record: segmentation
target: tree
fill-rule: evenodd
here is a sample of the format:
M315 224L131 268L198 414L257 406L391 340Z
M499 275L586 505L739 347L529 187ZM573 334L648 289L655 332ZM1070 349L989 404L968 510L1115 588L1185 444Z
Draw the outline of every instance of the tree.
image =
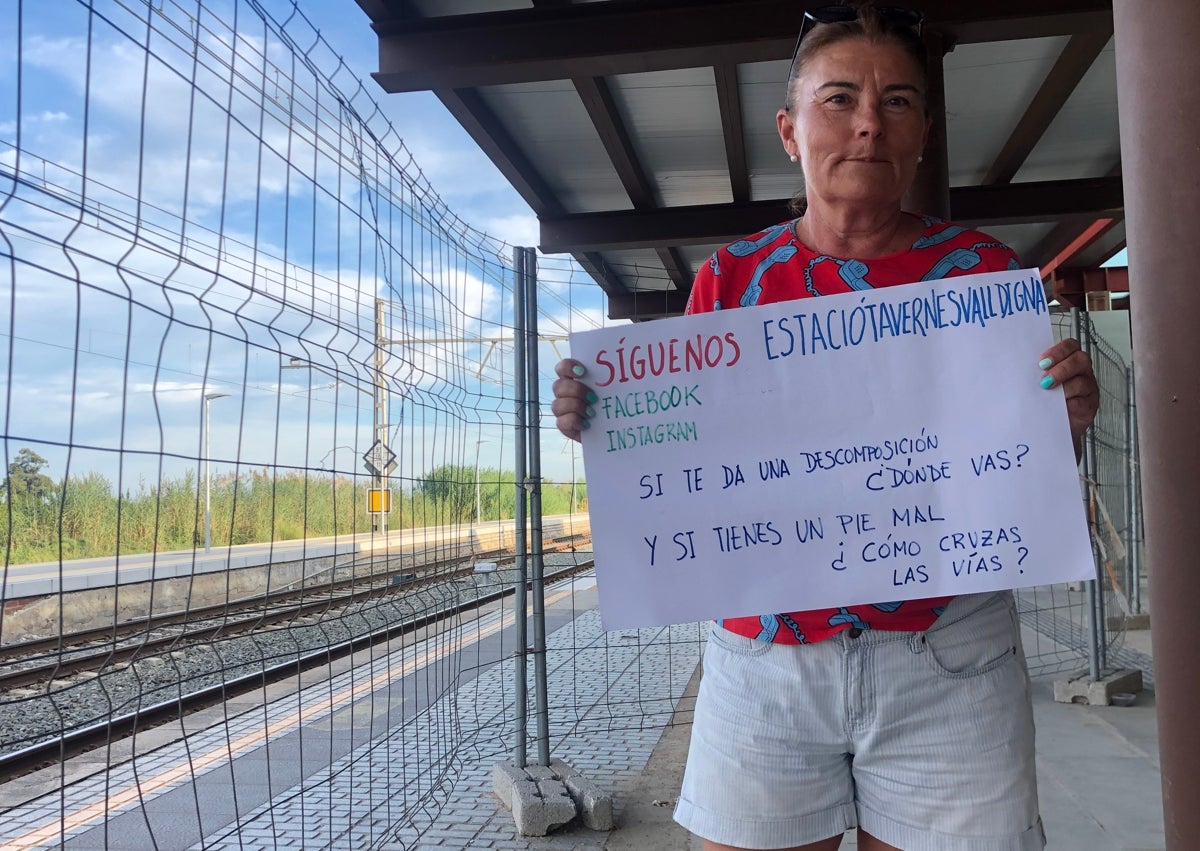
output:
M475 502L475 472L473 467L453 465L443 465L432 470L420 480L419 489L426 497L444 505L454 519L465 520L473 516Z
M54 481L40 471L48 465L48 461L29 448L22 448L8 466L7 477L1 489L8 499L28 499L44 502L53 497L55 489Z

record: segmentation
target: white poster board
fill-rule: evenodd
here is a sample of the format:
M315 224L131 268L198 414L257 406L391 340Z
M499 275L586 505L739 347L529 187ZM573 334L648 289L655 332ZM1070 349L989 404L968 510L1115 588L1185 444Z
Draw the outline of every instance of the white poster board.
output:
M584 380L598 397L583 446L602 618L607 630L952 595L1092 578L1094 567L1062 390L1042 388L1038 359L1053 343L1043 286L1036 270L977 275L583 332L571 335L571 354L587 366Z

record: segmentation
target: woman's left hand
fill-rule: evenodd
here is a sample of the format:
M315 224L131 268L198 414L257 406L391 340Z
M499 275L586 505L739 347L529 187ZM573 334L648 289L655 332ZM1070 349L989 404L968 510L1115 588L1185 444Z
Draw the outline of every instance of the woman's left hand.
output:
M1072 439L1076 447L1077 457L1081 454L1081 442L1084 434L1094 421L1098 411L1100 400L1100 393L1090 357L1076 339L1068 338L1060 342L1042 354L1041 366L1052 383L1043 378L1043 386L1049 389L1061 386L1065 395Z

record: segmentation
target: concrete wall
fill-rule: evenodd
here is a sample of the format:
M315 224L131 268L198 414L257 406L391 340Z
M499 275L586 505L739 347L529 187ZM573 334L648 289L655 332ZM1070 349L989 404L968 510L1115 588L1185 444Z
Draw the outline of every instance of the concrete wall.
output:
M513 523L493 523L411 531L403 548L382 539L363 542L356 552L202 573L4 601L4 616L0 626L0 645L52 637L60 634L107 627L149 617L260 597L268 593L298 589L306 584L316 589L333 580L412 569L416 573L424 566L439 562L468 561L482 554L513 550L517 534ZM543 535L546 542L571 536L590 536L590 519L585 515L544 518Z
M1114 311L1094 311L1089 314L1098 335L1124 359L1126 367L1133 367L1133 350L1131 336L1131 313L1125 309Z

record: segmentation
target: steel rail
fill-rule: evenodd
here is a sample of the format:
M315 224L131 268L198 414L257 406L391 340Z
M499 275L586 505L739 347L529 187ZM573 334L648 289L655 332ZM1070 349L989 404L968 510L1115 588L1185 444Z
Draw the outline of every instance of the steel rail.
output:
M319 614L324 614L387 595L411 592L434 585L449 582L473 572L473 566L403 582L395 580L411 575L414 568L410 567L321 585L319 589L312 588L283 591L223 604L148 618L117 625L121 635L139 636L125 645L116 645L114 627L78 632L60 639L45 639L0 649L0 661L21 665L16 654L31 647L61 649L59 655L47 661L0 670L0 691L41 684L167 651L246 633ZM550 552L579 545L578 536L571 536L570 541L556 541L548 547ZM493 558L503 562L512 561L514 557L498 550L471 556ZM145 632L180 625L182 631L158 636L144 636ZM423 573L465 560L459 557L424 567ZM107 638L106 643L92 647L80 646L70 649L64 647L69 641L78 645ZM330 591L348 587L348 593L335 595L322 593L313 599L314 591ZM263 605L283 603L292 600L296 601L267 612ZM241 612L248 612L247 616L229 618ZM297 625L310 627L314 621ZM74 654L64 659L63 653Z
M60 762L133 733L183 717L190 713L289 678L307 670L331 663L348 655L474 609L478 609L515 594L516 586L498 589L488 594L398 623L388 625L372 632L280 662L202 689L110 718L103 722L65 732L59 736L0 755L0 784L54 762ZM590 570L594 567L594 559L554 571L546 578L561 579Z

